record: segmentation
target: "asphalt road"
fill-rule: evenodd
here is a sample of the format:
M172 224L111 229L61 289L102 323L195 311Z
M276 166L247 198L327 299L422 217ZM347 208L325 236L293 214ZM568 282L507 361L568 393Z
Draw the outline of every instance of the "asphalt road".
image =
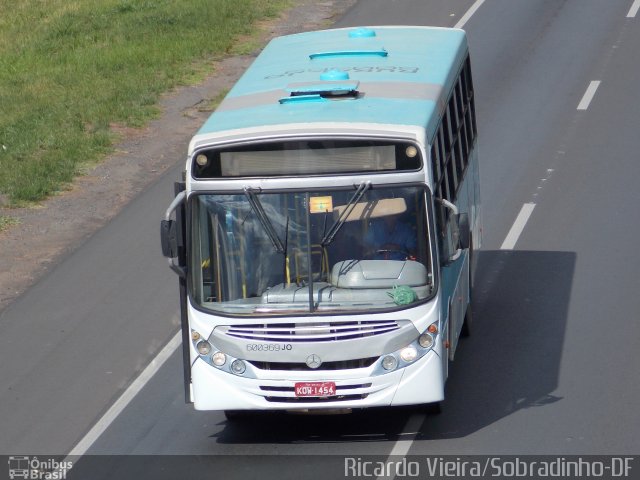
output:
M640 367L640 304L637 249L640 164L637 151L640 71L640 18L629 18L633 0L486 0L464 26L469 36L478 112L484 232L474 303L474 335L463 342L452 367L443 414L431 417L409 410L374 410L349 416L322 417L271 415L242 426L228 424L221 413L197 412L183 402L180 351L176 351L88 449L89 454L136 455L232 455L217 466L219 474L234 465L249 475L264 468L272 477L281 468L276 455L331 455L626 454L640 453ZM158 224L171 197L177 166L0 315L0 454L68 454L176 332L178 321L177 280L159 254ZM473 4L473 0L360 0L335 26L402 24L454 26ZM512 249L504 244L525 203L530 212ZM299 478L328 478L304 461L287 464ZM590 85L597 88L588 105L584 97Z

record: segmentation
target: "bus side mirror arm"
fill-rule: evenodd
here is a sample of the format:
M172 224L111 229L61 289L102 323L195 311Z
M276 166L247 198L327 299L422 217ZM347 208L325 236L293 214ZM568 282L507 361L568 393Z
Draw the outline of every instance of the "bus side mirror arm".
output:
M437 201L438 201L451 211L451 227L452 231L453 245L457 245L457 250L449 257L449 262L452 262L458 259L462 253L462 250L470 248L470 227L467 213L459 213L459 211L455 204L445 199L438 198Z
M168 260L170 268L182 278L186 277L186 269L177 264L175 260L178 256L178 235L180 234L177 230L177 225L176 221L171 219L172 215L184 200L187 194L182 190L174 199L168 208L165 214L165 218L161 222L160 228L162 253Z

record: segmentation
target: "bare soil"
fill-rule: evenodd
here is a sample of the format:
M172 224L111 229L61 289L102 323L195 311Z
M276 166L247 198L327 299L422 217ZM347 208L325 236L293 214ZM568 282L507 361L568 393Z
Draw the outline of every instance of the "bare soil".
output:
M186 158L186 147L190 138L211 113L206 106L232 85L256 56L247 55L228 58L213 64L213 73L199 85L179 88L165 95L161 102L162 115L143 129L131 129L116 125L111 126L122 137L114 153L75 181L64 191L35 207L25 208L10 208L0 202L0 215L15 217L19 223L0 233L0 312L48 271L53 265L75 249L111 219L148 185L155 181L168 169ZM260 25L264 42L275 36L328 27L338 15L354 4L356 0L296 0L294 7L277 19Z

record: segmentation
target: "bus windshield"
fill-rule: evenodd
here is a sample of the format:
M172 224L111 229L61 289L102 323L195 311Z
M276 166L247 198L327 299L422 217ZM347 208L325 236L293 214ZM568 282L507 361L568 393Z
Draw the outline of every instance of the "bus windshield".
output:
M367 182L350 189L269 192L245 188L242 193L196 194L192 200L191 234L192 238L190 291L192 300L200 307L224 315L279 315L334 311L376 311L412 305L431 296L434 290L432 270L433 260L427 217L427 193L424 187L414 186L371 187Z

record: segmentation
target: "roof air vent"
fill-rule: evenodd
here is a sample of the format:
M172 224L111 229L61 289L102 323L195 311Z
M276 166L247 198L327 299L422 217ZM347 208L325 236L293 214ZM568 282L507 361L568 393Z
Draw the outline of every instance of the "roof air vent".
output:
M370 50L355 50L333 51L319 52L310 54L309 57L311 60L324 59L328 59L344 57L387 57L388 53L383 47L378 49Z
M371 38L376 36L376 32L369 28L361 27L356 29L349 32L349 38Z

